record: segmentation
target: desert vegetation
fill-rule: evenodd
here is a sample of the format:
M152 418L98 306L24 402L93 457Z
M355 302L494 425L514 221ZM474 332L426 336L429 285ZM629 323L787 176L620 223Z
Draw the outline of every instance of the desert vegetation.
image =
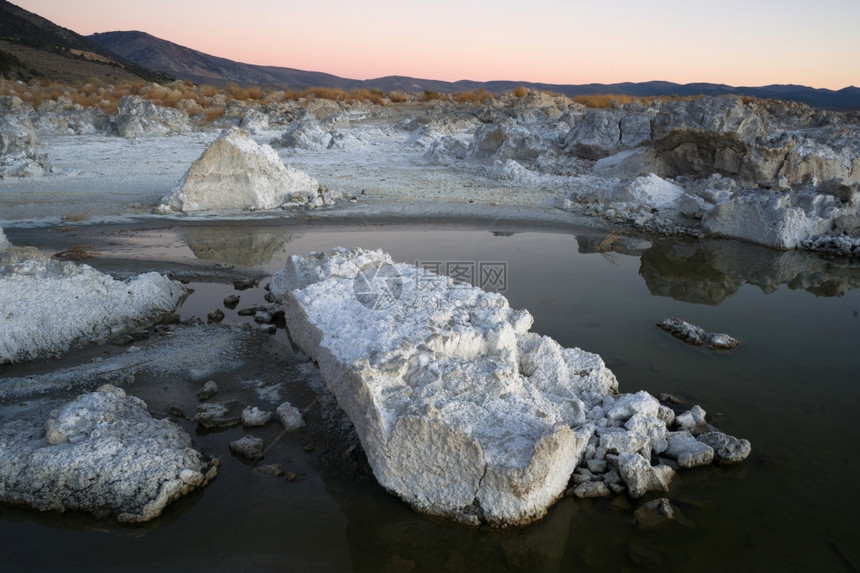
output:
M591 94L589 95L580 95L572 97L575 102L591 108L607 108L634 103L640 103L644 105L651 105L656 101L668 101L673 100L688 101L702 96L636 96L624 94Z
M120 99L127 95L139 96L159 106L179 109L206 122L214 121L226 114L226 105L231 101L262 105L319 99L341 102L385 105L418 102L445 102L468 105L482 105L496 99L524 97L530 90L523 85L503 94L489 92L483 88L455 93L444 93L428 89L413 94L398 90L386 93L376 88L360 88L349 90L326 87L314 87L301 90L283 90L262 88L257 86L243 87L234 82L229 82L222 88L182 81L160 84L140 80L107 84L95 79L68 84L42 79L28 82L0 80L0 96L14 95L38 108L46 101L52 101L64 108L80 107L100 110L112 114L117 112ZM689 99L676 96L642 97L618 94L575 95L573 101L592 108L605 108L637 102L649 105L656 100Z

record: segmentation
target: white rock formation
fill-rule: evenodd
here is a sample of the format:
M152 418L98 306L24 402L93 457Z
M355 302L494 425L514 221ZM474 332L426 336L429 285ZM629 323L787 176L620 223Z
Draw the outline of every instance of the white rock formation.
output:
M234 128L223 132L192 165L172 194L162 199L166 204L158 209L162 212L176 211L189 212L213 210L249 210L278 208L286 203L313 205L322 204L319 182L306 174L284 165L275 151L269 145L259 145L251 139L247 132Z
M8 248L0 254L0 324L0 363L15 362L60 354L73 345L104 340L126 329L150 322L173 312L186 293L185 286L155 272L147 273L126 281L119 281L88 266L54 260L33 249Z
M114 517L121 522L145 522L159 516L167 504L211 480L217 472L217 465L193 449L191 439L182 429L167 419L152 419L143 400L126 395L122 389L107 385L94 392L82 395L53 411L47 419L25 414L4 422L0 429L0 500L45 511L85 511L100 517Z
M551 339L528 332L533 318L526 312L512 310L502 296L471 287L453 286L449 280L408 265L395 265L389 256L378 251L336 249L329 253L295 257L271 281L272 294L283 299L291 335L319 364L323 375L339 403L352 420L379 483L421 511L473 523L484 521L497 525L521 524L539 518L564 491L573 470L581 460L595 426L585 418L596 404L601 418L606 398L617 390L617 381L598 356L576 348L564 349ZM620 402L603 424L623 423L641 409L659 411L657 400L641 397Z
M271 293L283 301L291 338L318 362L326 383L354 425L379 484L421 511L473 524L514 525L538 519L565 490L576 466L572 495L587 497L627 491L634 499L650 491L666 491L675 471L668 464L651 465L652 453L676 459L680 467L704 462L704 456L692 453L714 449L685 432L695 444L678 441L671 453L668 426L674 422L674 412L646 392L617 395L617 381L600 357L577 348L564 349L552 339L528 332L533 319L527 311L512 310L503 296L468 287L410 265L396 264L383 252L336 248L331 252L292 257L270 283ZM727 435L723 450L732 462L747 456L740 441L730 442ZM704 422L705 411L698 407L686 417Z
M6 237L4 232L2 228L0 228L0 254L1 254L12 246Z
M834 229L837 218L855 213L858 206L851 202L845 206L836 196L810 193L781 193L764 190L757 190L738 195L726 202L717 205L703 217L702 224L705 230L716 235L740 239L781 249L792 249L797 247L801 242L821 236Z
M328 149L332 143L332 136L331 132L325 129L315 117L308 115L301 119L297 120L287 128L280 138L272 141L271 144L276 146L290 148L318 151Z
M116 128L119 135L129 139L164 136L173 133L180 133L188 130L188 114L181 110L157 105L139 96L133 95L127 95L120 98L116 122Z
M0 100L0 179L7 177L30 176L39 176L44 175L47 164L45 157L39 154L38 138L29 116L33 108L15 96L2 96Z

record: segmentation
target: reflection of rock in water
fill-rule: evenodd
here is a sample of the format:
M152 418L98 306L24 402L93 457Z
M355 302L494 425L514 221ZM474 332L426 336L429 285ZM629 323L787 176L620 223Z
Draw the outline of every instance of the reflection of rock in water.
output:
M198 259L221 263L245 266L258 266L272 263L284 254L288 243L299 238L300 234L285 233L281 230L262 230L247 226L220 226L216 227L196 227L188 228L185 233L185 240Z
M385 493L374 484L357 482L369 490L356 496L356 481L350 484L329 478L326 488L348 519L347 536L354 571L562 571L571 522L575 512L574 500L564 499L551 508L543 520L525 529L466 528L428 518L412 511L404 503Z
M658 296L664 296L685 302L718 305L737 291L743 281L710 266L705 252L696 245L683 245L668 241L659 241L642 254L639 272L651 293Z
M608 254L609 253L615 253L634 256L639 256L644 252L651 247L652 243L648 240L635 237L631 237L616 233L611 233L602 235L576 235L578 247L578 252L583 254L596 253Z
M711 239L694 244L680 244L670 240L659 241L641 255L640 273L651 293L658 296L667 296L684 302L717 305L733 294L745 283L758 286L766 293L774 292L783 284L794 290L803 289L817 296L841 296L852 289L860 287L860 265L846 260L829 260L812 253L801 251L780 251L741 242Z

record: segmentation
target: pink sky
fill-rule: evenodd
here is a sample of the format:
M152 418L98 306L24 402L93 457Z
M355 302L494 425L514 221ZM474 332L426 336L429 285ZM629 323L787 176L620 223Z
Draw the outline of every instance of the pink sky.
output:
M323 2L268 0L122 0L11 0L16 4L80 34L121 30L138 30L206 53L246 63L291 67L358 79L397 75L453 81L463 79L529 81L570 84L660 80L682 83L707 82L757 86L780 82L836 89L860 84L860 0L819 0L813 4L799 0L682 0L580 2L575 0L435 0L429 3L412 0L330 0Z

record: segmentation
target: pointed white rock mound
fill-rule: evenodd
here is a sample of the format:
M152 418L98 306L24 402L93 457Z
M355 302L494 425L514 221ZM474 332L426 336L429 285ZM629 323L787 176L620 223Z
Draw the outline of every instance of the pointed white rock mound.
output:
M319 365L327 384L354 424L378 482L420 511L465 522L504 525L524 524L542 517L550 505L562 495L594 431L585 414L617 389L617 380L598 356L575 348L566 350L551 339L529 332L533 319L527 311L512 310L503 296L460 284L410 265L396 264L382 251L337 250L292 258L271 283L271 293L283 300L291 336Z
M163 200L166 204L158 209L163 212L176 211L182 212L274 209L287 203L296 204L312 204L319 196L319 183L307 174L284 165L277 153L268 145L258 145L244 130L232 128L223 132L192 165L180 181L178 187Z

